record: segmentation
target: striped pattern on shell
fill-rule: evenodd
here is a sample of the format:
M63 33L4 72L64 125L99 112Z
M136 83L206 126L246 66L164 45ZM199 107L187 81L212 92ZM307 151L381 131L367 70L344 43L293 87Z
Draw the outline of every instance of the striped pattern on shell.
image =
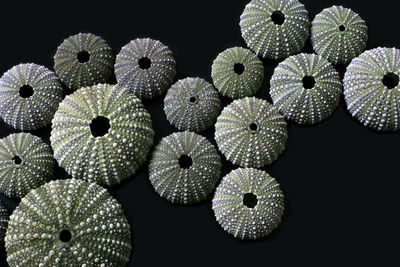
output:
M344 78L344 94L348 109L353 117L357 118L364 125L378 131L395 131L400 129L400 88L399 84L400 66L400 50L395 48L383 48L378 48L366 51L358 57L352 60L346 71Z
M242 99L233 101L231 104L224 108L217 120L215 127L215 139L219 149L229 161L242 167L251 167L258 168L266 165L276 160L279 154L284 150L287 137L286 123L283 117L273 105L264 100L253 97L249 97Z
M78 90L64 99L54 117L50 140L54 151L54 155L60 165L74 178L83 179L90 182L94 181L102 185L110 185L118 183L133 174L146 159L153 142L154 133L150 116L147 112L139 99L127 89L116 85L99 84L92 87L85 87Z
M356 13L350 9L339 6L334 6L324 9L321 13L317 14L312 22L311 33L311 39L313 47L317 54L327 59L334 64L346 64L359 55L365 50L368 38L368 29L364 20Z
M242 35L249 48L256 52L260 57L278 60L299 52L303 47L309 35L310 23L307 10L298 0L252 0L245 8L240 20L240 24Z
M235 47L226 50L219 54L212 64L212 77L214 84L221 94L233 99L239 99L245 97L254 95L261 86L264 78L264 69L262 61L250 50L239 47Z
M3 206L2 202L0 200L0 246L2 246L4 242L4 239L8 223L8 213L7 209Z
M213 125L221 110L221 103L218 94L213 85L200 78L186 78L176 82L169 90L164 100L164 110L168 121L173 125L180 130L199 132L203 131Z
M26 195L31 190L38 187L51 180L53 177L55 161L52 154L51 148L38 137L28 133L19 133L15 134L12 134L7 137L0 140L0 191L9 197L16 198L20 198Z
M176 64L172 52L169 48L159 41L148 38L142 39L135 39L123 47L117 56L115 66L115 72L118 83L120 85L127 88L133 92L141 99L148 99L153 98L162 94L170 87L176 74Z
M33 130L43 127L49 124L54 115L63 96L62 88L59 80L54 73L45 67L35 64L29 63L27 64L20 64L15 66L6 72L0 79L0 117L8 124L16 129L24 131Z
M216 218L223 229L237 238L244 239L258 239L266 236L280 224L284 209L284 196L277 181L264 171L250 168L239 168L231 172L223 178L219 186L217 187L215 195L212 201L212 207Z
M205 137L192 132L181 132L174 133L162 139L153 152L149 167L149 178L156 192L162 197L173 203L189 205L196 203L206 199L209 194L215 189L216 185L220 178L221 165L221 161L216 149Z
M25 196L10 217L9 224L5 239L7 254L7 261L11 267L18 266L94 266L105 267L113 266L117 267L126 265L129 260L131 249L131 239L130 226L119 203L102 187L94 183L88 183L80 180L71 179L52 181L32 191Z
M313 54L300 54L292 56L281 62L275 70L270 83L270 94L274 104L278 109L286 118L299 124L312 124L317 123L330 116L337 107L339 103L342 92L342 85L339 73L335 69L330 62L320 56Z

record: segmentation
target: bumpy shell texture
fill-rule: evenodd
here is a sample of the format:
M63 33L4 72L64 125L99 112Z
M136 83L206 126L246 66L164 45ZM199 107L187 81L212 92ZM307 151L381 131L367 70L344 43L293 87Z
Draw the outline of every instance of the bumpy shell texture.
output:
M161 95L164 91L170 87L176 74L176 64L172 52L169 48L159 41L148 38L142 39L135 39L123 47L117 56L115 66L115 72L118 84L129 89L142 99L149 99Z
M112 50L106 42L100 37L96 35L88 33L79 33L64 40L62 44L58 48L54 58L54 68L57 74L63 83L67 85L70 89L75 90L83 87L95 85L99 83L106 83L113 73L113 69L115 61L115 57Z
M61 84L55 74L46 67L29 63L31 64L22 64L15 66L6 72L0 79L0 117L8 124L16 129L24 131L33 130L43 127L49 124L54 115L63 96Z
M242 167L251 167L258 168L273 162L284 149L287 137L286 123L283 117L273 105L264 100L252 97L242 99L233 101L231 104L224 108L217 120L215 127L215 139L219 149L225 156L231 162Z
M157 193L162 197L173 203L182 204L192 204L197 203L205 199L214 189L220 177L221 161L216 149L205 137L192 132L175 133L163 138L157 146L152 156L149 166L149 172L150 180Z
M0 140L0 191L9 197L20 198L26 195L31 190L38 187L51 180L53 177L55 161L52 154L51 148L38 137L28 133L19 133L17 134L12 134L7 137Z
M221 94L222 94L233 99L237 99L254 95L261 86L264 78L264 69L262 61L251 51L247 49L239 47L235 47L226 50L219 54L212 64L212 77L214 84Z
M212 201L212 206L217 220L224 230L238 238L243 239L258 239L266 236L277 227L281 220L284 210L284 196L277 181L264 171L250 168L241 168L234 170L223 178L219 186L217 187L215 195Z
M321 121L331 115L338 105L342 91L342 85L339 74L331 64L326 59L314 54L299 54L288 58L279 64L275 70L271 80L270 94L274 104L278 109L286 118L299 124L313 124Z
M117 267L126 265L129 260L131 249L131 241L130 226L119 203L103 188L96 184L74 179L52 181L28 193L11 215L5 241L8 262L11 267L18 266L99 266L104 267L113 266Z
M64 99L54 117L50 140L54 151L54 156L60 165L74 178L83 179L90 182L94 181L102 185L110 185L118 183L133 174L146 159L153 141L154 133L150 116L147 112L139 99L127 89L116 85L99 84L95 86L82 88L78 90Z
M383 48L379 47L365 52L353 60L348 67L344 77L344 94L348 109L353 117L357 118L364 125L378 131L395 131L400 129L400 88L399 84L400 66L400 50L393 48Z
M308 17L308 13L303 4L296 0L252 0L245 8L240 20L240 24L242 35L249 48L256 52L260 57L277 60L299 52L304 45L309 35L310 22Z
M334 64L346 64L359 55L365 50L368 38L368 29L364 20L356 13L350 9L339 6L332 6L332 7L325 9L315 17L312 23L311 32L311 39L313 47L317 54L327 59Z
M0 201L0 246L2 246L4 242L3 240L4 240L5 235L8 223L8 212L7 210Z
M170 87L164 101L164 109L168 121L173 125L180 130L199 132L203 131L213 125L221 110L221 103L218 94L213 85L200 78L187 78L180 80Z

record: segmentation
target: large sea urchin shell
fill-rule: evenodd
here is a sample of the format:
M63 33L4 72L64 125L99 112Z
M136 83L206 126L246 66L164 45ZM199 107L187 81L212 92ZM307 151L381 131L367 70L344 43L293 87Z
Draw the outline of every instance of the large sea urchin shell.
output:
M197 203L205 199L214 189L220 177L221 161L216 149L205 137L191 132L178 132L163 138L157 146L152 156L149 166L149 174L150 180L155 189L158 194L173 203L186 204L192 204Z
M215 139L220 150L228 160L235 164L245 167L251 167L258 168L270 163L277 159L278 155L284 150L287 137L286 123L283 117L273 105L264 100L253 97L248 97L243 99L233 101L231 104L224 108L217 120L215 127Z
M117 56L115 66L115 72L118 84L129 89L142 99L146 99L153 98L162 94L164 91L170 87L176 74L176 64L172 52L169 48L159 41L148 38L142 39L135 39L123 47Z
M54 155L58 162L72 177L86 180L90 182L94 181L102 185L110 185L118 183L133 174L146 159L153 141L154 133L150 116L147 112L139 99L127 89L116 85L100 84L92 87L85 87L78 90L64 99L54 117L50 141L54 150Z
M309 35L309 30L310 24L307 11L304 6L297 0L252 0L245 8L240 20L240 25L243 37L249 48L256 52L260 56L264 58L275 59L273 60L284 58L292 54L299 52L304 45Z
M62 87L56 75L44 66L33 64L20 64L7 71L0 79L0 115L6 123L17 129L24 131L37 129L45 126L50 122L56 111L59 103L62 99Z
M0 246L2 246L6 231L8 223L8 212L7 210L0 201Z
M32 191L26 195L10 217L9 224L5 239L7 254L7 260L11 267L18 266L100 266L104 267L113 266L117 267L126 265L129 260L131 249L131 239L130 226L119 203L103 188L96 184L74 179L52 181Z

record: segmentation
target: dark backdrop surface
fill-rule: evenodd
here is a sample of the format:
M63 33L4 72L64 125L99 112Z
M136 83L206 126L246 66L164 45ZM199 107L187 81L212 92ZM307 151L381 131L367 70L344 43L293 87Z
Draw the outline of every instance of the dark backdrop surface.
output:
M343 98L341 104L330 118L312 127L300 127L292 123L288 123L289 137L286 150L277 161L264 169L278 180L286 196L286 208L282 223L269 237L253 242L240 241L225 233L215 220L211 207L211 199L194 207L175 206L160 198L153 190L148 178L146 165L123 184L108 188L112 195L121 202L132 227L133 247L130 266L248 266L331 265L359 265L399 266L398 245L390 245L399 239L399 223L398 213L399 163L396 154L400 146L399 133L381 134L365 128L349 115ZM19 63L33 62L53 69L53 57L57 47L64 38L79 32L91 32L105 38L116 53L130 40L140 37L149 37L160 40L171 48L177 62L177 79L191 76L204 78L210 82L211 63L218 53L231 46L245 46L238 23L240 15L248 1L228 0L211 0L193 1L158 1L94 2L55 2L48 6L32 1L28 3L16 2L3 10L0 20L2 34L0 48L0 74ZM341 0L302 0L309 12L311 19L324 8L336 4L352 8L366 20L369 28L369 49L379 46L400 47L400 38L396 30L398 26L398 10L393 7L395 0L382 0L375 2L360 0L345 1ZM175 131L174 127L170 126L163 111L163 95L151 101L144 102L147 109L151 114L156 135L155 144L163 137ZM265 83L255 96L269 100L269 81L273 71L279 62L265 60ZM0 138L16 131L0 121ZM32 133L49 141L50 126ZM223 175L236 168L224 159ZM213 139L214 127L202 133L215 144ZM66 178L67 174L57 167L56 178ZM4 252L0 253L0 266L6 266ZM309 41L302 52L312 52ZM221 97L224 105L231 103L229 99ZM343 78L345 65L338 68Z

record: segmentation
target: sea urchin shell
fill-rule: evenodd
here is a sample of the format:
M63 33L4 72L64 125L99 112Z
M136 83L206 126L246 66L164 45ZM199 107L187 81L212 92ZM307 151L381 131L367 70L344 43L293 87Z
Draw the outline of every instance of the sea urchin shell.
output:
M7 210L0 201L0 246L2 246L6 231L8 223L8 212Z

